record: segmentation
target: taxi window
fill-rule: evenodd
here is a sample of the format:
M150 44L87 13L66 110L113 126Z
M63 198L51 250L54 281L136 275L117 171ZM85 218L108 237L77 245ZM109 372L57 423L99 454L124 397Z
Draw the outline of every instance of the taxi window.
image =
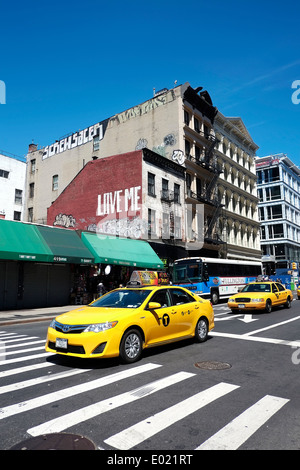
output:
M273 292L277 293L278 291L278 290L275 284L272 284L272 292Z
M178 305L193 302L195 302L195 299L190 295L186 292L180 289L171 289L171 291L173 302L174 305Z
M283 285L278 283L276 283L276 285L279 291L284 291L285 289Z
M117 289L119 290L112 291L97 300L90 305L93 307L97 307L120 308L138 308L144 301L151 291L147 290L135 289L137 290L129 289Z
M157 292L151 297L150 302L157 302L162 305L160 306L163 308L171 306L171 302L169 294L167 289L165 289Z

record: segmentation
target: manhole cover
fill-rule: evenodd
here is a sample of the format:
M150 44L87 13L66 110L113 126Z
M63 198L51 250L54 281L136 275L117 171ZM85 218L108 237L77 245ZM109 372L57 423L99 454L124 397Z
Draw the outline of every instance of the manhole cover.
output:
M195 366L196 367L200 369L211 370L222 370L231 368L231 365L228 363L221 362L215 361L204 361L202 362L198 362L194 364Z
M48 434L42 435L32 438L27 439L12 447L11 450L96 450L96 447L94 443L88 439L80 435L61 433L54 433L52 434Z

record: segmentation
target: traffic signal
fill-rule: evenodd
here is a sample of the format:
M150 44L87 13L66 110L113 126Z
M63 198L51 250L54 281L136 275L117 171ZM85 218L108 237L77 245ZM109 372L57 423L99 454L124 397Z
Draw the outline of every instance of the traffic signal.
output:
M297 263L296 262L292 262L292 269L295 270L297 269Z

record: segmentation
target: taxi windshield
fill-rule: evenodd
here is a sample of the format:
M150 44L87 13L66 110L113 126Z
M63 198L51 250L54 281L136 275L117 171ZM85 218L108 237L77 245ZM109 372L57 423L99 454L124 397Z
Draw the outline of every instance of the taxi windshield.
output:
M122 308L138 308L142 304L152 290L130 289L120 289L108 293L91 304L92 307L99 307Z
M242 290L242 292L270 292L271 290L270 284L266 284L262 283L260 284L250 284L245 286Z

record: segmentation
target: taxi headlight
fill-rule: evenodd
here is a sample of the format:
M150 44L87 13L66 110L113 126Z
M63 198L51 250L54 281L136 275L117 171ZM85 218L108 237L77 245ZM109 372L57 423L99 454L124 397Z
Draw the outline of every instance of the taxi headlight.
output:
M250 301L254 302L262 302L265 300L262 298L255 298Z
M55 319L53 319L50 324L49 327L55 329Z
M229 298L228 302L235 302L236 301L235 298Z
M116 321L112 321L114 322L107 322L98 324L94 324L88 325L84 331L82 332L96 332L94 333L102 332L106 330L110 329L116 326L118 322Z

